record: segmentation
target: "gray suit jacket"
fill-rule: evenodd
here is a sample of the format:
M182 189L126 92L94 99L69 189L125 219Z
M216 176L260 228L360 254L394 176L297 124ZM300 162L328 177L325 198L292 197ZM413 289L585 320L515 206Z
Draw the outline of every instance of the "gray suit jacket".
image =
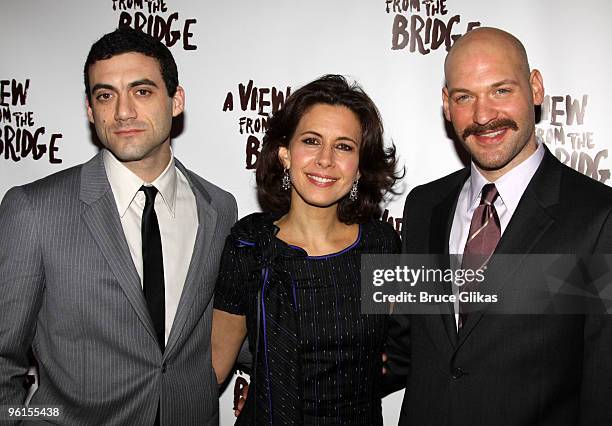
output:
M176 165L188 179L196 199L199 223L194 249L183 291L164 354L159 349L138 276L132 261L100 153L88 162L9 191L0 206L0 404L22 404L26 394L22 381L28 367L27 352L31 345L39 366L40 385L31 401L31 405L60 405L63 409L60 423L80 425L95 424L152 425L159 400L162 425L218 425L218 406L217 383L211 364L210 341L213 291L223 244L237 216L236 202L232 196L187 170L177 160Z

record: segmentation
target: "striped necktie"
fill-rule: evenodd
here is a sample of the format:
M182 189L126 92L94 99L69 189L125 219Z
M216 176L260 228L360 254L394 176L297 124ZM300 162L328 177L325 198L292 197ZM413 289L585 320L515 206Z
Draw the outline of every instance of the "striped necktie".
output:
M494 203L499 194L494 184L490 183L483 186L481 200L479 205L475 210L473 214L470 226L469 235L465 247L462 260L462 269L469 269L474 270L481 269L486 265L493 253L498 243L501 236L501 228L499 218ZM458 328L461 329L467 319L467 314L462 307L465 308L465 303L459 302L459 317ZM474 291L478 283L475 281L463 285L460 289L460 293Z

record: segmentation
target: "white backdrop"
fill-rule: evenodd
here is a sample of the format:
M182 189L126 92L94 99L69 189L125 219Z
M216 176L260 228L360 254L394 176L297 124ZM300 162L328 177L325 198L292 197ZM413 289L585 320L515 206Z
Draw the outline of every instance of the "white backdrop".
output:
M462 164L446 129L441 110L441 88L446 44L472 26L495 26L510 31L525 43L532 66L542 71L547 95L538 132L558 158L597 180L610 184L610 129L607 122L612 31L612 3L605 0L506 1L476 0L310 0L218 1L160 0L0 0L2 22L2 58L0 62L0 198L12 186L22 184L85 161L96 153L84 107L83 64L91 43L123 21L163 37L175 56L187 100L183 130L173 139L175 153L189 168L233 193L238 200L240 217L257 210L252 165L263 134L262 122L288 92L325 73L345 74L356 79L379 106L385 124L387 140L394 142L407 173L402 183L403 195L388 203L385 215L399 230L404 196L411 188L455 170ZM385 424L396 424L402 392L384 399ZM221 401L222 425L234 423L228 391Z

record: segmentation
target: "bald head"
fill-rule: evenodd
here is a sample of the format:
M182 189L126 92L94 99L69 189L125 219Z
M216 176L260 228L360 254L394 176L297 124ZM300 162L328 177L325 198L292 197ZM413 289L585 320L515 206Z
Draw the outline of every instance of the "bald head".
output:
M457 40L453 45L446 57L444 67L446 81L448 82L449 74L452 69L457 58L479 54L493 54L503 52L504 55L508 55L519 69L529 78L530 68L526 51L522 43L513 35L505 31L496 28L488 27L481 27L468 32Z
M535 115L534 106L542 103L544 94L543 81L538 69L530 71L524 47L518 39L505 31L493 28L480 28L469 32L455 42L445 61L445 85L442 90L443 107L446 119L451 122L456 133L471 156L474 163L485 177L492 182L529 157L537 148L535 133Z

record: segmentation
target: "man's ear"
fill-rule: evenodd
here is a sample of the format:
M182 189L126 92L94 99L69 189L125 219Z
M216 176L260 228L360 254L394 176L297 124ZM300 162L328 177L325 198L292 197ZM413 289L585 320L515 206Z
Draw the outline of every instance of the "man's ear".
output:
M90 123L94 124L94 118L92 108L90 104L89 98L86 95L85 100L87 111L88 118L90 122Z
M543 79L541 74L538 69L531 70L530 79L530 84L532 92L533 99L534 105L542 105L544 98L544 90Z
M445 85L442 89L442 93L443 107L444 115L447 121L451 122L449 107L449 94L448 89Z
M176 90L176 92L172 99L172 113L173 117L180 115L184 110L185 100L185 96L184 89L179 85Z

